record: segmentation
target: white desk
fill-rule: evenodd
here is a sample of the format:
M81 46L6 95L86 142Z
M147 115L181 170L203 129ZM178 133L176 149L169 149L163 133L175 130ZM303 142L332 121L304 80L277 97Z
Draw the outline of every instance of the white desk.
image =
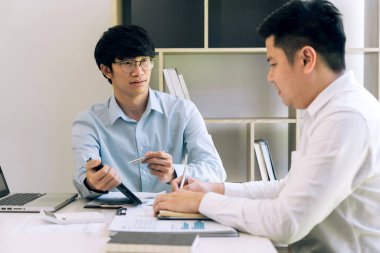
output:
M43 253L48 252L61 253L104 253L109 232L107 228L115 213L115 209L83 209L84 199L79 199L58 211L59 212L71 212L80 211L84 212L93 211L101 211L105 216L107 221L103 228L100 232L93 234L69 234L65 235L61 234L24 234L14 233L15 227L23 223L30 216L37 216L40 214L18 213L20 214L0 213L0 253L7 253L34 252ZM273 253L277 251L269 239L240 233L240 237L234 238L200 238L199 253L208 253L213 252L224 253L237 252L241 253L248 252Z

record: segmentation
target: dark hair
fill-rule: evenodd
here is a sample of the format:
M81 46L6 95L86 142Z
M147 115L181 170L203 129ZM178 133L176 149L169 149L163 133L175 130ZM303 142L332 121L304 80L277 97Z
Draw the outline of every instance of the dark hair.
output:
M102 64L110 68L112 72L112 63L114 63L116 59L122 60L128 58L134 58L140 56L149 56L154 58L155 54L155 47L153 42L144 28L134 25L125 26L123 25L117 25L112 27L105 31L100 39L96 45L94 54L96 62L100 70L100 65ZM111 80L107 80L111 83Z
M345 69L345 45L346 39L343 26L342 15L336 7L330 2L326 0L312 0L308 1L296 0L292 0L273 12L259 25L258 30L261 37L266 38L274 35L274 45L284 51L290 63L294 64L294 56L296 51L307 45L313 47L316 51L326 62L329 67L335 72L339 72Z

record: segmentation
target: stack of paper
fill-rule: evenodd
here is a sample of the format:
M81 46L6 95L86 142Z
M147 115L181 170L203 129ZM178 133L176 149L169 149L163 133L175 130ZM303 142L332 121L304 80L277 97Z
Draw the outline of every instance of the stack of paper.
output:
M210 220L159 220L153 216L149 217L135 216L130 213L131 215L120 216L116 215L109 227L109 230L117 232L148 232L171 233L189 233L198 234L202 237L236 237L240 234L234 228L220 224L214 221Z

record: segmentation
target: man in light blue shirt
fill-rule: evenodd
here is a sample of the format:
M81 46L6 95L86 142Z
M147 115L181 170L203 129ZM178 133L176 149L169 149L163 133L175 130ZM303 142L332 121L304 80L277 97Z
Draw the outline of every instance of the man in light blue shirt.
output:
M97 44L95 50L95 57L98 67L113 87L114 95L104 102L94 105L88 110L79 114L73 124L72 131L72 140L76 166L76 171L74 175L74 184L81 196L86 197L96 197L108 191L112 190L122 182L131 190L149 192L171 191L170 181L182 175L185 163L187 162L191 176L211 182L224 182L226 174L219 156L211 138L207 131L203 118L193 103L149 88L149 84L155 51L153 43L146 31L142 27L132 26L113 26L105 32ZM140 157L145 157L144 161L132 163L128 162ZM101 164L103 165L99 171L94 168Z

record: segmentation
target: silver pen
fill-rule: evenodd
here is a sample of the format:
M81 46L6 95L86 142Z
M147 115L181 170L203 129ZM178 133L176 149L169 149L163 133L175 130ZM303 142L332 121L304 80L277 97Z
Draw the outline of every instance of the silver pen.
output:
M139 162L144 160L148 158L149 157L143 156L145 157L142 157L132 160L128 162L129 164ZM166 150L162 152L168 153L168 151Z
M144 160L148 158L144 156L145 157L142 157L132 160L128 162L129 164L139 162Z
M179 189L182 189L186 180L186 179L188 175L187 176L188 167L186 164L185 166L182 177L180 184Z

